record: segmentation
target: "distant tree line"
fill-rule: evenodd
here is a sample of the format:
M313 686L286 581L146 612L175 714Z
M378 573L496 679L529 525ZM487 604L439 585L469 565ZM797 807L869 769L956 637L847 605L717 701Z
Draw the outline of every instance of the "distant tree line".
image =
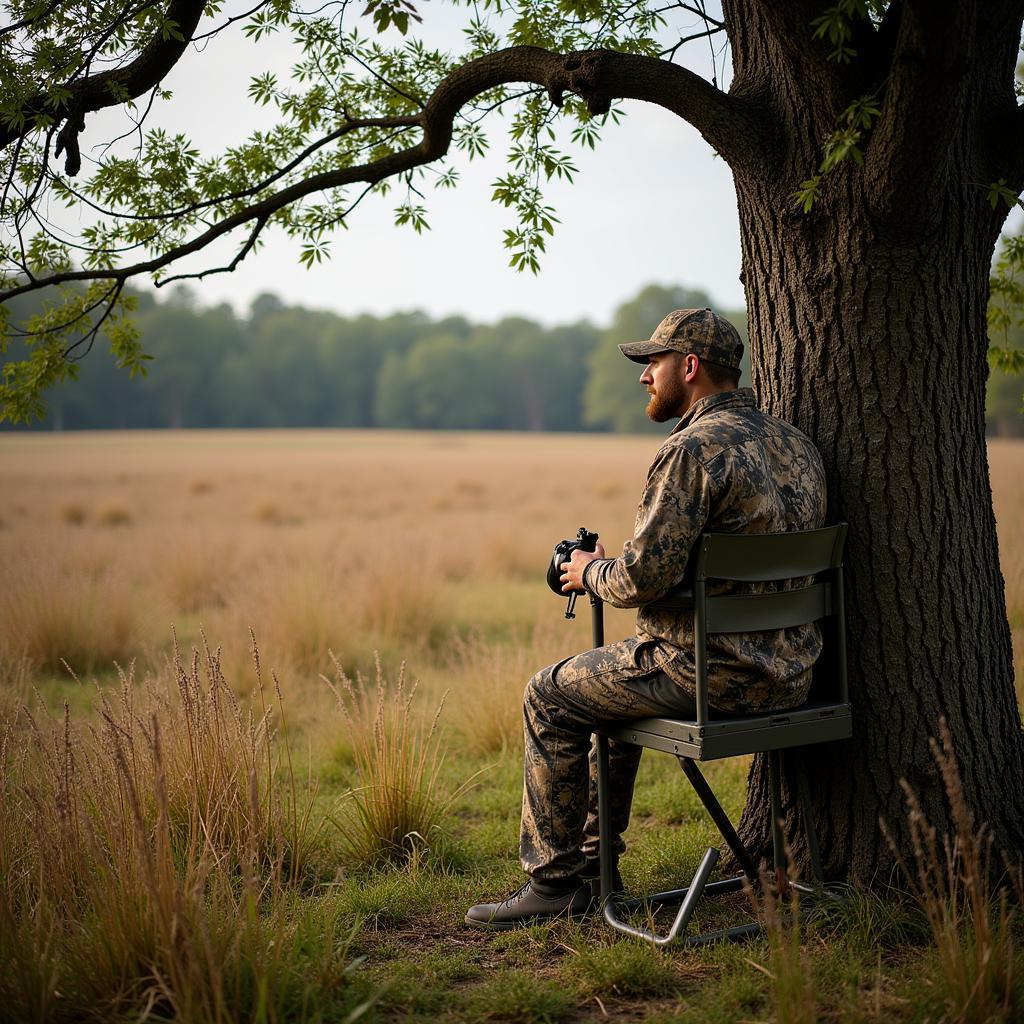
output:
M583 431L664 431L646 419L638 368L622 359L615 342L646 338L664 314L675 307L715 305L703 291L653 284L619 307L606 329L584 322L548 328L522 317L510 317L490 325L476 325L459 316L433 320L418 312L348 318L331 313L287 306L270 293L255 299L247 317L239 318L228 305L201 309L192 292L181 288L159 303L148 293L139 295L137 322L145 350L153 356L147 377L131 379L100 350L81 360L79 380L52 391L45 421L27 429L363 427ZM994 373L989 386L989 426L992 433L1024 435L1020 379ZM746 338L746 318L743 310L726 312ZM743 383L749 383L749 366L744 362Z

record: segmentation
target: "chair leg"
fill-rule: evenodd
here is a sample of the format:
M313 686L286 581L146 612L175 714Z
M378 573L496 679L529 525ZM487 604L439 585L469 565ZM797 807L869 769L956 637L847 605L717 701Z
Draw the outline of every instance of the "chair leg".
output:
M609 785L609 758L608 737L597 733L597 783L598 795L600 898L602 904L607 905L610 901L612 886L612 863Z
M751 884L756 882L758 874L752 859L697 765L692 759L680 756L678 760L685 775L725 840L730 850Z
M746 938L761 932L761 927L757 922L681 938L702 895L713 896L741 890L746 882L739 876L709 883L708 879L719 857L719 850L712 846L705 853L689 886L640 898L618 899L611 893L612 873L611 830L609 808L608 739L597 734L597 770L602 913L607 923L620 932L663 946L678 942L690 946L706 945L720 941ZM742 868L748 882L752 883L758 878L749 854L700 770L691 759L678 757L681 767ZM659 935L652 930L629 924L618 915L620 911L646 907L650 910L680 903L680 907L666 935Z
M812 810L806 774L801 769L797 773L797 784L803 822L807 841L813 879L817 886L823 885L824 880L820 849Z
M651 930L629 924L618 916L615 898L605 900L603 913L606 921L615 929L626 934L649 941L656 945L665 946L676 942L680 934L685 930L694 911L698 900L707 886L707 880L719 856L719 851L714 847L710 847L706 852L689 887L685 890L681 905L667 934L661 937ZM687 944L701 944L709 940L709 936L704 935L691 937L686 940ZM730 937L725 933L721 933L720 937ZM743 930L742 935L753 933Z
M740 890L745 883L739 876L709 883L708 879L719 857L719 851L713 847L707 850L689 886L640 898L616 899L611 891L612 881L611 825L609 807L609 757L607 736L597 735L597 765L601 890L603 915L608 924L620 932L663 946L678 942L690 946L706 945L725 940L737 940L761 933L762 926L754 922L718 931L679 938L686 928L702 895L712 896ZM681 768L751 884L757 880L758 874L751 857L697 765L691 758L677 756ZM781 751L769 751L768 755L769 789L772 820L773 856L778 893L783 895L790 886L786 870L785 841L782 825L781 770ZM823 876L820 853L806 777L797 772L797 792L816 889L799 882L791 883L800 892L822 892ZM659 935L652 930L630 924L619 916L619 912L643 907L652 908L681 904L667 934Z

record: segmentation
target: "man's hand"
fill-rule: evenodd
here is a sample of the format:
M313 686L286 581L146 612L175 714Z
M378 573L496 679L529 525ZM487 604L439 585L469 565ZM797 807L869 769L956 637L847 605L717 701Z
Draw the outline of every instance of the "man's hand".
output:
M563 562L560 567L564 571L560 578L563 592L580 591L584 589L582 579L585 568L593 560L605 557L605 550L600 542L597 541L594 552L587 552L577 548L572 553L570 561Z

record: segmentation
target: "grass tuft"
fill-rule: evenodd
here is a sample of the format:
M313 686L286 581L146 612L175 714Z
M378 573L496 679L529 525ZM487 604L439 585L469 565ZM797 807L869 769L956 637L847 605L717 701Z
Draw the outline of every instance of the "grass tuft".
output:
M443 761L437 727L443 704L443 697L431 720L420 716L414 708L417 685L407 686L403 663L393 684L386 679L378 657L373 690L358 673L353 683L335 658L337 684L322 676L331 689L348 727L351 755L357 783L347 794L347 814L337 823L345 853L352 863L374 867L382 864L403 865L417 861L438 835L443 817L453 801L465 791L472 779L452 793L443 793L439 781Z
M116 504L110 504L103 507L99 512L97 516L97 521L100 525L108 527L117 527L126 526L132 524L134 519L130 511L122 505Z
M186 534L173 539L175 556L171 561L164 558L161 550L158 554L160 566L158 575L173 606L178 612L192 614L204 609L223 607L235 572L234 550L230 545L213 545L198 543Z
M942 779L954 826L954 834L942 837L928 819L916 794L905 780L901 780L907 806L914 863L908 864L882 822L882 827L914 897L928 923L940 963L935 984L947 1018L969 1024L1012 1019L1014 1009L1022 1009L1024 997L1014 971L1018 957L1015 950L1014 917L1006 887L993 891L993 838L985 825L977 826L965 799L950 730L942 717L939 738L929 742Z
M9 584L0 590L0 649L6 662L24 661L37 673L64 675L66 664L79 673L111 668L115 661L128 663L141 647L142 624L131 586L124 576L111 570L102 570L93 575L71 578L52 561L23 553L12 558L6 567L11 573Z
M671 991L680 981L669 957L658 948L634 942L618 942L611 946L582 948L569 962L570 973L574 980L581 996L612 995L632 997L658 995Z
M760 898L752 894L767 935L769 956L767 966L748 958L746 962L769 978L769 988L774 1007L776 1024L816 1024L819 1018L811 958L804 947L799 894L795 887L787 886L781 893L775 879L762 869L760 876ZM787 863L791 864L790 851L786 848Z
M468 680L471 695L457 702L456 722L463 744L468 751L477 755L486 755L521 749L523 741L523 694L526 683L538 665L531 661L532 647L529 643L500 644L486 642L480 635L467 639L457 638L452 641L451 673L454 678Z
M73 526L81 526L88 520L88 514L84 506L78 502L67 502L60 507L60 518L63 523Z
M9 1020L64 1020L159 1017L227 1024L238 1019L312 1020L327 1009L340 1020L353 1016L365 996L346 985L352 924L336 904L298 897L296 886L317 836L308 813L316 790L302 788L272 725L272 709L263 693L255 648L259 713L243 711L225 684L216 654L205 648L186 663L175 653L175 687L137 686L129 671L116 698L98 691L97 725L83 730L74 726L67 709L56 719L41 705L4 720L0 743L0 1001Z
M843 942L850 950L873 956L880 951L893 951L908 947L921 947L930 941L930 932L927 921L915 906L905 898L905 894L892 890L883 894L830 882L829 889L839 898L820 901L815 910L815 921L820 923L823 935Z

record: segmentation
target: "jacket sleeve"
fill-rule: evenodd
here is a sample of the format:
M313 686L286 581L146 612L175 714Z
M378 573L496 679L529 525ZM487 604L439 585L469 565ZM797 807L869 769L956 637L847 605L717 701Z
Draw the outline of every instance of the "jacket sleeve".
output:
M682 580L691 548L707 522L711 501L710 480L706 471L697 459L680 446L672 444L662 448L651 467L638 510L634 537L627 541L620 557L594 560L586 568L583 578L584 587L610 605L623 608L637 607L654 601Z

